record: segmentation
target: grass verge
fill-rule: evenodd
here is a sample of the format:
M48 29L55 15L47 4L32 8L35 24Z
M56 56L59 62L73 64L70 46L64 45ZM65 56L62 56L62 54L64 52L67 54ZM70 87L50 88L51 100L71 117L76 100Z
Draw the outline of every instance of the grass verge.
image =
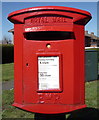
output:
M24 111L13 106L12 107L13 99L13 90L5 90L4 92L3 90L2 100L3 98L2 103L2 111L3 109L2 114L2 118L33 118L34 116L34 114L26 111Z
M98 103L98 87L99 81L93 81L91 82L86 82L85 87L86 85L86 89L85 94L86 92L85 96L86 94L86 103L87 107L99 108Z
M14 64L12 63L8 64L2 64L2 81L7 81L15 79L14 78ZM1 63L0 65L1 67Z
M13 90L6 90L4 91L3 92L3 96L2 94L3 100L2 99L3 112L2 117L5 118L34 118L34 114L29 112L25 111L22 110L12 106L13 100ZM98 108L97 103L97 86L99 81L94 81L90 82L86 82L86 101L87 107Z

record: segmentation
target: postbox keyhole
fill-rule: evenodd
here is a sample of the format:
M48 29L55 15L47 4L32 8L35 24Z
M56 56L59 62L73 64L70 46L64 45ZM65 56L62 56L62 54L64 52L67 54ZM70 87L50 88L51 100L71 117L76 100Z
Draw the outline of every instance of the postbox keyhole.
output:
M26 64L27 68L29 65L27 62Z

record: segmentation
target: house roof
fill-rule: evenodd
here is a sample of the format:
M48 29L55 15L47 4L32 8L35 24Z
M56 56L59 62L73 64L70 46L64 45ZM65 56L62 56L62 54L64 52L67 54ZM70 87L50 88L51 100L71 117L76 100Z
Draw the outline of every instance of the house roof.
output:
M7 32L11 32L14 33L14 29L11 29Z
M99 36L98 38L95 34L94 36L94 32L91 32L91 34L88 33L88 31L85 31L85 35L86 37L90 37L90 38L95 40L99 40Z

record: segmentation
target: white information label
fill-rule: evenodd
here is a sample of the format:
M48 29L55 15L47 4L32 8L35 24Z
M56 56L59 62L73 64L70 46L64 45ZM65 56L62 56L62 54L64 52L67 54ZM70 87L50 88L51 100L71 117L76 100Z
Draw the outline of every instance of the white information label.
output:
M39 56L38 59L38 76L39 86L39 90L50 90L59 89L60 85L59 84L59 56L51 56L45 57Z

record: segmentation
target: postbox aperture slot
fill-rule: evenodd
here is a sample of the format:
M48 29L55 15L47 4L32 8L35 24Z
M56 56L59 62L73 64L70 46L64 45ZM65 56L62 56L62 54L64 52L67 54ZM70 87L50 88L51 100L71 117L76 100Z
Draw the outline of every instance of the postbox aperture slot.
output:
M52 40L62 40L71 39L75 39L74 33L73 32L61 31L38 31L40 32L36 31L38 32L28 32L24 33L25 38L27 39L25 40L37 40L40 41L38 40L44 41L46 41L49 40L47 41Z

